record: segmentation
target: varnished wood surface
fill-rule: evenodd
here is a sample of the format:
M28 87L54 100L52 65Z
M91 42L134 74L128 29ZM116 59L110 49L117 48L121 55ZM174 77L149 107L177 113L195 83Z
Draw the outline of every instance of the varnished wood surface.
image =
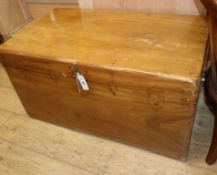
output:
M78 0L81 9L105 9L122 10L135 11L139 11L157 13L178 14L188 14L193 15L204 14L204 9L200 2L200 0L108 0Z
M29 25L13 38L0 47L1 59L19 96L27 111L32 117L73 129L79 129L83 131L110 138L129 144L150 150L154 152L185 161L187 155L200 83L200 76L202 70L207 31L205 23L201 17L160 15L136 13L92 11L84 11L65 9L58 9ZM90 92L86 94L79 94L74 75L76 71L81 72L86 78L90 87ZM23 44L17 46L18 41Z
M86 131L118 140L130 144L145 148L155 152L179 159L185 159L188 151L189 142L198 88L194 84L172 80L151 76L144 76L122 72L117 72L96 68L92 68L83 66L51 62L36 61L30 58L6 56L8 59L2 60L23 104L30 116L67 127L74 129L77 128ZM92 90L86 95L79 94L72 72L74 66L79 68L85 75ZM63 71L68 78L62 77Z
M202 17L191 16L161 15L138 13L90 11L83 11L67 9L55 9L53 13L37 20L24 29L12 39L0 47L1 52L37 57L53 60L63 61L71 63L78 62L100 67L105 67L111 69L115 69L140 72L160 76L189 81L196 81L199 77L203 61L204 48L207 38L207 28L206 23ZM16 44L22 42L22 46Z
M14 97L16 93L10 84L9 79L0 79L0 96L5 100L0 102L0 169L1 175L15 174L18 175L39 175L43 174L66 175L70 174L81 175L79 174L88 175L90 174L95 175L144 175L155 174L178 175L182 174L189 175L215 175L217 172L217 164L208 167L204 161L208 150L212 133L212 128L213 122L212 117L202 99L200 101L197 112L190 152L187 163L184 163L153 154L149 152L100 138L65 129L49 124L32 119L24 115L18 114L23 107L19 101ZM0 66L0 77L8 77ZM2 89L6 89L11 93L6 94ZM9 102L13 100L16 105L13 105ZM9 105L7 107L5 103Z

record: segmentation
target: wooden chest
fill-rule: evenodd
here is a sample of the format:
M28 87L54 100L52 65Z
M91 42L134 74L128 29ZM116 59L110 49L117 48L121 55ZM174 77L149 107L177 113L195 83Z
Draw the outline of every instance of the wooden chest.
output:
M80 130L109 138L125 143L147 149L154 152L181 160L185 160L188 150L200 84L201 73L203 66L204 54L207 37L206 23L202 17L192 16L176 16L123 12L99 11L87 10L55 9L53 12L33 22L0 47L1 60L28 114L32 117L66 127Z

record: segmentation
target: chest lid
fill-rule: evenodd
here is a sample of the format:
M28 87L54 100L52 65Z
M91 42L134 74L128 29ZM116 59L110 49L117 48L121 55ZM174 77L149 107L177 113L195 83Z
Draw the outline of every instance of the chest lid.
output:
M0 46L0 53L12 54L49 60L53 60L61 62L73 63L77 63L117 70L132 71L171 78L179 79L185 81L194 81L199 79L201 71L203 65L204 53L207 37L207 30L206 23L202 17L197 16L164 15L143 13L108 11L85 10L65 9L56 9L48 14L34 21L16 34L12 39Z

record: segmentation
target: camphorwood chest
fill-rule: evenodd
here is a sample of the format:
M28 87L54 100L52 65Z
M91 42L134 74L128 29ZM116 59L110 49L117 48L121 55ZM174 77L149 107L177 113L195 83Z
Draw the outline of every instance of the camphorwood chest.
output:
M31 117L63 126L69 128L76 129L112 139L184 161L187 155L200 85L201 72L202 72L207 35L206 23L203 17L193 16L164 15L126 12L61 9L56 9L48 14L34 21L16 34L13 38L0 46L0 59L6 70L26 110Z

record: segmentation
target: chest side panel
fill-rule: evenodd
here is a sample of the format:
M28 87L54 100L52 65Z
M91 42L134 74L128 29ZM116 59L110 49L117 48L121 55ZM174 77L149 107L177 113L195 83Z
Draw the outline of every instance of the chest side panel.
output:
M198 91L198 85L194 82L186 82L174 79L168 79L157 76L132 72L128 72L123 70L115 70L81 64L76 64L62 63L11 55L4 55L3 63L18 94L25 108L30 115L35 118L67 127L80 130L115 139L119 141L144 148L168 156L179 159L185 159L188 149ZM90 92L86 93L79 93L75 79L74 73L79 70L84 75L87 80L90 87Z

